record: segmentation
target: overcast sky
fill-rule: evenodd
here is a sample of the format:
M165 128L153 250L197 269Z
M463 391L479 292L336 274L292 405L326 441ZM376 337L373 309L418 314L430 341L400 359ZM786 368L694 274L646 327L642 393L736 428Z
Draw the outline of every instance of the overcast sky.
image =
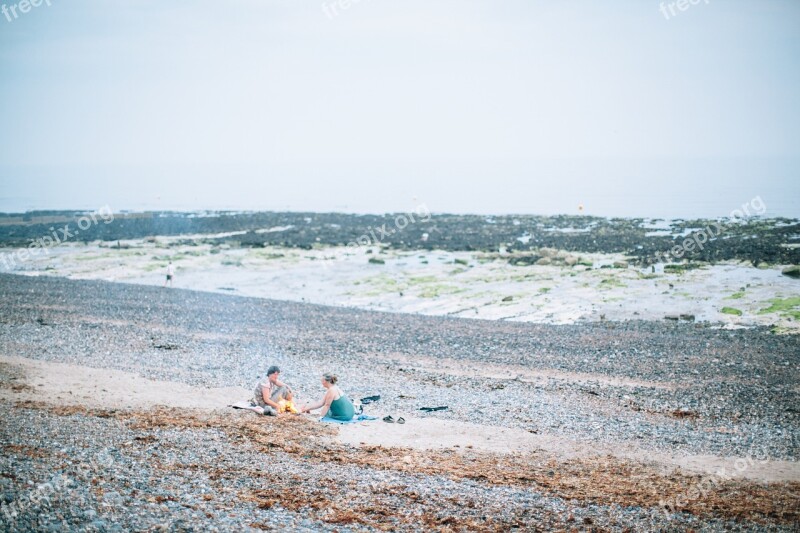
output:
M573 212L583 203L587 212L602 215L721 216L759 194L773 214L800 215L800 1L703 1L666 18L655 1L512 1L352 0L347 10L335 1L273 0L184 1L51 1L16 17L0 15L0 211L34 208L208 208L367 211L401 211L423 202L437 212Z

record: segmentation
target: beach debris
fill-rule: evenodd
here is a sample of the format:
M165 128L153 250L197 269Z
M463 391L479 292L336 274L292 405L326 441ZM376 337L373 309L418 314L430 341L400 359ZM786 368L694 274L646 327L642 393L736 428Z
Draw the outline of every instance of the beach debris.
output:
M422 407L418 410L428 412L432 412L446 410L450 407L447 406L439 406L435 407Z
M155 349L168 350L175 350L179 348L180 347L176 344L168 343L161 343L157 344L152 345Z
M382 265L386 262L382 259L374 257L370 257L372 258L369 258L368 263L373 264L378 264Z
M371 396L365 397L360 399L360 402L362 405L366 405L380 400L382 396L378 395L373 395Z
M690 321L695 321L695 315L686 313L680 313L678 314L669 314L664 316L664 320L677 321L681 320Z
M502 299L503 302L509 302L513 300L513 296L507 296Z
M526 255L516 256L509 258L508 263L514 266L527 266L534 265L541 258L537 255L531 255L530 254ZM499 252L504 254L504 251Z
M383 418L383 420L384 422L389 423L395 423L395 419L390 415L388 415Z
M674 410L669 414L674 417L681 419L686 418L693 419L700 418L698 413L687 408L680 408Z

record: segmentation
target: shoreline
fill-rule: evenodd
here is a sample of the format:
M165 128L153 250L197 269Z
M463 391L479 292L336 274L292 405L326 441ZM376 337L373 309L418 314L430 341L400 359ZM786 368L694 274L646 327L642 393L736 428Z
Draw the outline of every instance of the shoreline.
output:
M51 250L46 256L32 258L13 273L111 281L160 286L168 261L173 261L176 272L174 286L213 292L390 312L558 324L607 321L687 319L727 328L770 326L777 333L800 333L800 282L782 273L782 265L757 267L731 262L677 269L660 264L637 268L623 254L572 254L563 250L541 249L548 259L531 264L523 262L529 255L516 253L454 252L439 250L400 251L378 247L321 247L306 251L283 247L255 248L210 244L198 237L193 239L160 237L126 242L121 246L67 244Z
M80 211L45 211L20 214L0 214L0 245L26 247L37 241L61 242L59 235L70 235L70 242L112 242L147 238L154 235L190 239L200 236L208 243L218 246L231 245L257 249L274 246L306 250L321 246L380 246L395 250L428 250L498 252L502 251L533 252L544 247L578 253L625 254L634 264L646 266L663 260L714 263L733 260L748 261L755 265L800 264L800 219L778 217L764 219L752 216L763 212L762 208L751 211L734 210L728 218L696 219L609 218L579 215L540 216L536 215L457 215L432 213L424 203L407 212L379 215L356 215L339 213L265 212L217 212L183 213L168 212L114 213L109 205L99 215Z

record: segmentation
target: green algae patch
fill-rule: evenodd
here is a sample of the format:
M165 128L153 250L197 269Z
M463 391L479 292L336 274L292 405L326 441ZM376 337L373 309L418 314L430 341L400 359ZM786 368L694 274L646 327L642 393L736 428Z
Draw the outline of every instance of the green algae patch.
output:
M785 299L777 298L769 300L768 301L771 305L758 311L758 314L780 313L783 316L787 316L796 319L800 318L800 297L794 297Z
M732 315L737 316L742 316L742 311L736 308L729 307L725 306L719 311L724 314Z
M365 296L380 296L404 290L406 285L388 274L380 274L360 281L360 283L368 287L362 295ZM358 282L354 282L353 285L358 284Z
M434 283L438 281L439 279L437 276L429 275L427 276L423 276L409 277L408 280L409 285L417 285L421 284Z
M682 263L678 264L666 264L664 267L664 273L672 273L681 274L687 271L699 269L706 265L700 263Z
M800 297L793 297L784 299L778 298L768 300L771 306L759 310L758 314L763 314L778 313L781 318L785 318L796 321L800 321Z
M623 288L628 286L623 283L615 278L606 278L601 281L599 287L602 289Z
M419 292L419 297L424 298L434 298L445 295L450 295L464 292L467 290L452 285L442 284L436 284L434 285L426 286Z
M280 259L286 257L284 253L269 252L261 251L257 251L252 254L258 258L268 260Z

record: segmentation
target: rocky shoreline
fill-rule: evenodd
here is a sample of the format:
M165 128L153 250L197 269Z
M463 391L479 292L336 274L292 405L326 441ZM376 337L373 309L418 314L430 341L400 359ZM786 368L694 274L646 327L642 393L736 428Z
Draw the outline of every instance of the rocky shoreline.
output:
M800 220L783 218L762 219L756 218L669 221L638 218L627 219L561 215L553 216L518 215L494 216L431 214L424 205L408 212L382 215L357 215L337 213L257 212L238 213L228 212L193 213L161 212L117 213L86 219L86 213L78 211L39 211L22 214L0 214L0 246L24 246L58 232L66 224L71 224L71 239L76 242L113 241L144 238L150 236L207 235L199 243L233 244L249 247L280 246L307 250L319 245L346 246L352 243L384 246L396 250L498 251L535 252L543 247L578 253L621 253L629 256L638 264L647 265L660 262L714 263L731 260L749 261L753 264L800 264ZM88 221L75 232L82 217Z
M4 366L2 386L8 395L0 434L4 451L0 473L2 499L8 507L61 473L75 484L49 495L45 504L21 509L9 527L45 531L64 527L98 531L153 528L228 530L281 528L324 530L402 529L478 530L595 528L601 530L790 530L798 526L798 481L768 483L730 479L695 499L682 497L703 479L699 474L650 465L653 457L714 457L751 460L797 464L799 431L798 336L775 336L763 328L727 331L699 324L637 321L559 326L393 314L126 284L0 275L0 355L133 372L144 378L208 387L250 387L269 364L278 363L296 388L316 395L320 371L334 369L353 398L380 393L382 401L369 407L374 415L396 414L522 430L534 436L611 452L569 460L548 451L506 458L467 450L411 451L407 449L333 444L325 440L333 429L302 418L271 421L245 413L196 413L166 408L147 411L54 406L45 401L13 401L14 387L26 387ZM425 414L418 409L426 405L448 405L447 410ZM639 450L624 457L611 453L622 449Z

